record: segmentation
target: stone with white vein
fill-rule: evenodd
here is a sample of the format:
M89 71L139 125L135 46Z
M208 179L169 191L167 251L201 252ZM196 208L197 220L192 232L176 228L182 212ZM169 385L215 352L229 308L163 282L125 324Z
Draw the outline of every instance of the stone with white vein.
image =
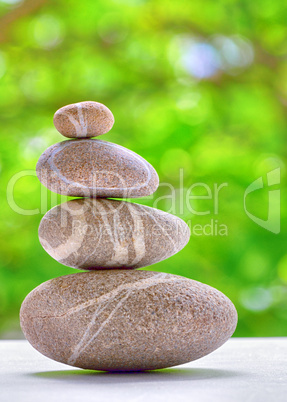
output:
M39 228L39 238L42 246L54 259L63 264L74 268L87 269L132 268L137 268L147 266L163 260L173 255L183 248L189 240L190 232L188 225L180 218L157 209L134 203L114 200L100 199L75 199L54 207L48 211L42 219Z
M119 145L105 141L94 139L88 139L84 140L68 140L53 145L46 149L39 159L36 168L37 175L42 184L52 191L64 195L79 197L101 197L124 198L131 198L147 196L155 192L159 184L159 178L154 168L142 157L130 150Z
M114 117L111 111L104 105L100 103L91 101L86 101L65 106L56 111L53 121L56 128L63 136L71 138L82 138L95 137L107 133L112 127L114 123Z
M55 278L38 286L27 296L22 305L20 315L22 329L27 339L33 347L46 356L60 362L85 369L116 371L130 371L156 369L177 365L203 357L221 346L234 332L237 322L237 315L235 307L227 297L216 289L196 281L175 275L148 271L129 271L114 270L86 272Z

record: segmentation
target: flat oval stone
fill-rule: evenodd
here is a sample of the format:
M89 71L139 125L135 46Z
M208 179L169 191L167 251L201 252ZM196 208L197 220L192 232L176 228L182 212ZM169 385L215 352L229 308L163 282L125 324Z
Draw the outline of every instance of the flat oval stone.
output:
M39 228L39 236L40 242L46 252L59 262L70 267L85 269L135 268L147 266L163 260L173 255L183 248L189 240L190 232L188 225L179 218L163 211L134 203L113 200L99 199L75 199L57 206L48 211L42 219Z
M204 356L221 346L234 332L237 322L236 309L228 298L216 289L202 283L176 275L147 271L124 271L114 270L89 272L59 277L48 281L35 288L25 299L21 308L20 317L22 329L27 339L33 347L46 356L59 362L86 369L116 371L132 371L164 368L188 362Z
M56 128L63 136L71 138L80 138L95 137L106 133L111 130L114 123L114 117L111 111L104 105L100 103L91 101L82 102L68 105L57 110L54 116L53 121Z
M36 167L37 175L42 184L52 191L64 195L79 197L101 197L130 198L146 196L151 194L156 191L159 183L158 175L155 170L145 159L133 152L121 146L109 142L98 140L88 139L86 140L70 140L61 142L53 145L46 150L40 157Z

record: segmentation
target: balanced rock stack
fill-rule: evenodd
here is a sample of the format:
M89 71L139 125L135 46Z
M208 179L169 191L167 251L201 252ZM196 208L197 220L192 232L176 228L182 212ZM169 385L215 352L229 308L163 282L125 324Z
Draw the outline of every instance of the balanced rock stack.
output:
M20 315L22 329L29 342L41 353L57 361L85 369L116 371L131 371L164 368L197 359L211 352L223 344L234 332L237 321L237 313L231 301L219 291L207 285L177 275L132 269L148 266L172 256L187 244L190 234L188 226L179 218L156 209L134 203L109 199L148 196L157 189L159 181L155 169L144 159L130 150L112 143L90 138L109 132L115 121L108 107L96 102L83 102L66 106L57 111L54 117L54 124L61 134L72 139L53 145L42 154L36 168L39 180L51 190L60 194L86 198L75 199L57 206L48 211L40 223L39 236L43 248L55 259L64 265L89 271L52 279L35 288L23 302Z

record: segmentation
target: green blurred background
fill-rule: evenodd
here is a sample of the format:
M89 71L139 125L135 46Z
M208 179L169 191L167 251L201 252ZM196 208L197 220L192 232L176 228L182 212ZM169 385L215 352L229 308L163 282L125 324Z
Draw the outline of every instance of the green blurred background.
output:
M287 5L285 1L183 0L84 0L78 1L0 0L0 111L1 121L0 274L0 338L21 338L18 320L20 304L28 292L45 280L75 271L56 262L42 249L38 241L37 230L42 214L58 202L50 192L47 208L35 215L21 215L10 207L6 197L7 186L11 178L20 171L34 169L40 154L49 146L64 139L53 126L52 119L54 112L63 105L84 100L94 100L106 104L113 112L116 122L111 132L101 138L120 144L142 155L157 169L161 183L170 183L175 190L176 198L172 208L167 197L171 190L163 184L154 195L138 202L172 212L194 225L226 225L228 236L211 235L210 227L206 227L206 234L193 233L186 248L171 258L155 265L152 269L182 275L204 282L221 290L234 302L239 314L239 321L235 336L284 336L287 330L286 178L285 174L287 123ZM279 166L281 171L281 204L281 233L275 234L255 224L245 213L243 203L244 193L249 184L261 176L266 184L266 174ZM14 189L14 200L22 208L41 208L41 186L36 177L31 175L17 180ZM194 210L209 213L202 215L192 213L182 198L194 183L205 183L213 192L214 184L228 183L219 193L217 214L214 198L193 200L190 204ZM249 212L263 219L267 219L268 205L268 187L248 195L247 205ZM206 195L206 189L194 187L194 194Z

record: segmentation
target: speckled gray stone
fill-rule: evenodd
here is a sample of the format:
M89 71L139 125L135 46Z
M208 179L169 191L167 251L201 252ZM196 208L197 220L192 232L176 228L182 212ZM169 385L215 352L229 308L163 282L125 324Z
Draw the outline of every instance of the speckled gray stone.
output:
M100 103L91 101L86 101L65 106L56 111L53 121L56 128L63 136L71 138L80 138L95 137L107 133L112 127L114 123L114 117L111 111L104 105Z
M156 369L177 365L205 356L223 344L234 332L237 322L237 314L234 306L226 296L212 287L180 276L148 271L114 271L97 271L74 274L53 279L38 286L27 296L22 305L20 316L22 329L28 341L42 354L57 361L85 369L118 371Z
M155 170L145 159L133 152L119 145L112 143L95 139L87 139L85 140L70 140L61 142L53 145L46 150L40 157L36 167L37 175L42 184L52 191L64 195L79 197L102 197L129 198L147 196L155 192L158 186L159 182L158 176Z
M59 205L48 211L41 221L39 228L39 238L43 247L54 259L67 266L84 269L135 268L147 266L165 259L176 253L184 247L189 240L190 232L188 225L180 218L157 209L129 202L101 199L76 199Z

